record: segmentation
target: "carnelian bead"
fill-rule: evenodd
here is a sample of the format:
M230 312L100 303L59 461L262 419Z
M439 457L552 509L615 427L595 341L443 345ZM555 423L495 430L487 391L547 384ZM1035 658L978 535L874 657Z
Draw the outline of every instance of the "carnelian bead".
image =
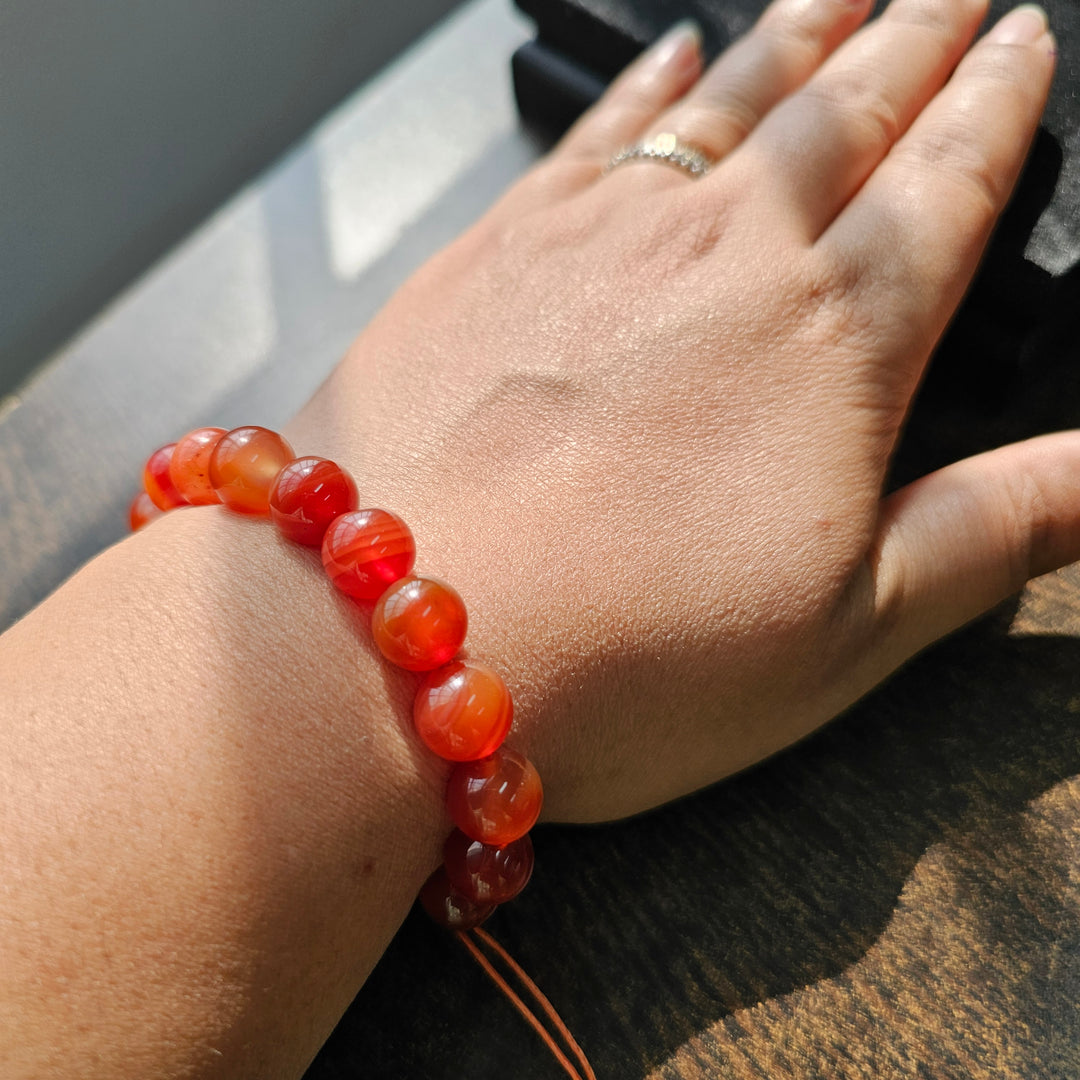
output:
M321 545L326 531L333 519L356 509L359 501L356 486L351 476L332 461L316 456L306 456L291 461L281 470L270 491L270 514L281 533L292 542L312 546Z
M164 511L182 505L186 505L187 501L176 488L170 476L170 464L176 444L171 443L156 450L147 461L143 473L143 481L144 489L155 506Z
M155 504L147 492L141 492L135 496L129 508L129 524L132 532L137 531L155 518L160 516L164 511Z
M472 839L456 828L444 845L444 864L449 882L461 894L479 904L506 902L516 896L527 885L533 871L534 857L532 842L528 834L503 846L492 846Z
M453 658L463 643L467 628L467 614L461 597L451 586L434 578L408 577L390 586L381 596L372 614L372 631L376 643L388 660L401 667L414 671L428 671L440 666Z
M248 426L234 429L221 437L214 448L209 460L209 481L222 503L236 512L260 515L269 515L269 496L272 485L285 464L294 458L293 450L286 440L279 434L263 427Z
M447 783L446 805L452 821L464 833L471 838L492 846L503 846L524 835L535 823L542 807L543 795L541 780L535 767L520 753L504 747L485 759L458 764L452 772Z
M479 925L489 917L497 905L491 903L485 904L472 900L453 887L447 876L445 868L440 866L428 879L420 891L419 898L422 907L436 923L453 930L467 930Z
M421 685L414 700L414 725L423 742L438 756L450 761L468 761L488 756L502 744L512 724L513 706L509 691L498 673L486 665L473 661L456 661L434 670Z
M221 501L210 483L209 472L210 459L217 442L227 433L221 428L207 427L192 430L175 444L169 468L170 476L174 485L184 499L195 505L210 505Z
M394 583L409 573L415 560L415 542L407 524L395 515L382 509L363 509L344 514L330 523L323 541L322 556L324 568L335 586L355 598L375 601Z

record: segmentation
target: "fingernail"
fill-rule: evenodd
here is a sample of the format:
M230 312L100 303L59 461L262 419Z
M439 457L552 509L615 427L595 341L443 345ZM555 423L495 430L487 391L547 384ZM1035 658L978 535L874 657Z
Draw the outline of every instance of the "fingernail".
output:
M1003 17L988 33L987 39L996 44L1019 45L1033 44L1041 38L1048 28L1048 19L1045 11L1036 4L1024 4Z
M700 25L694 19L684 19L672 26L653 46L653 62L659 69L670 66L678 67L697 59L700 55L703 36Z

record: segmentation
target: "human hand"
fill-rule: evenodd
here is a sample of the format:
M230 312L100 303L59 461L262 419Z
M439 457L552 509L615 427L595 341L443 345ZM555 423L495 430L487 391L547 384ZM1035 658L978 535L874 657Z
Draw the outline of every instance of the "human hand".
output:
M516 697L515 744L536 761L547 786L547 818L593 821L632 813L705 785L794 741L842 710L911 655L1015 590L1029 577L1080 556L1080 437L1066 433L1003 449L944 469L882 499L887 464L928 356L960 299L1018 174L1048 92L1055 48L1039 13L1015 12L964 55L986 10L982 0L894 0L883 17L861 31L868 0L781 0L702 77L694 36L678 33L637 62L553 152L479 223L414 277L358 340L337 372L289 430L295 445L332 456L356 475L365 503L399 511L416 531L419 569L451 580L470 606L469 652L500 667ZM605 176L604 165L621 146L667 130L718 160L701 181L661 163L630 163Z

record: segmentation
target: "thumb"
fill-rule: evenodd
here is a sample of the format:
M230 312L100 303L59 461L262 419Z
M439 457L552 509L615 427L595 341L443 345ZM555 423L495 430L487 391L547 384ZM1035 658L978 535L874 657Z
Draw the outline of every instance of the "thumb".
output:
M1021 588L1028 579L1080 559L1080 432L1064 432L1017 443L958 462L907 485L883 500L875 543L870 556L874 595L875 641L887 671L942 636L962 626Z

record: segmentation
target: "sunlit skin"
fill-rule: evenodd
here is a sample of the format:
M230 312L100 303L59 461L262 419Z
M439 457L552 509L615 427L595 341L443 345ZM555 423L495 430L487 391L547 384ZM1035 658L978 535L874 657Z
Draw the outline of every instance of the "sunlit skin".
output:
M329 381L284 432L292 447L318 447L354 475L366 505L392 508L415 532L418 565L469 598L468 657L493 665L515 691L512 743L543 775L545 818L589 822L637 812L725 777L815 729L924 648L1044 572L1080 557L1080 435L1062 432L961 461L882 498L887 462L933 347L963 294L1024 161L1050 86L1055 44L1037 13L1019 11L973 45L986 8L982 0L898 0L866 27L870 0L776 0L753 30L703 74L695 37L676 34L636 62L551 153L466 234L426 265L364 330ZM300 1078L440 861L450 825L442 797L451 767L428 752L411 727L416 678L385 663L350 598L330 587L312 554L282 541L274 527L214 507L166 514L99 558L0 639L0 881L0 1074L7 1078ZM621 146L671 131L715 160L703 179L652 161L603 170ZM448 883L425 894L445 911Z

